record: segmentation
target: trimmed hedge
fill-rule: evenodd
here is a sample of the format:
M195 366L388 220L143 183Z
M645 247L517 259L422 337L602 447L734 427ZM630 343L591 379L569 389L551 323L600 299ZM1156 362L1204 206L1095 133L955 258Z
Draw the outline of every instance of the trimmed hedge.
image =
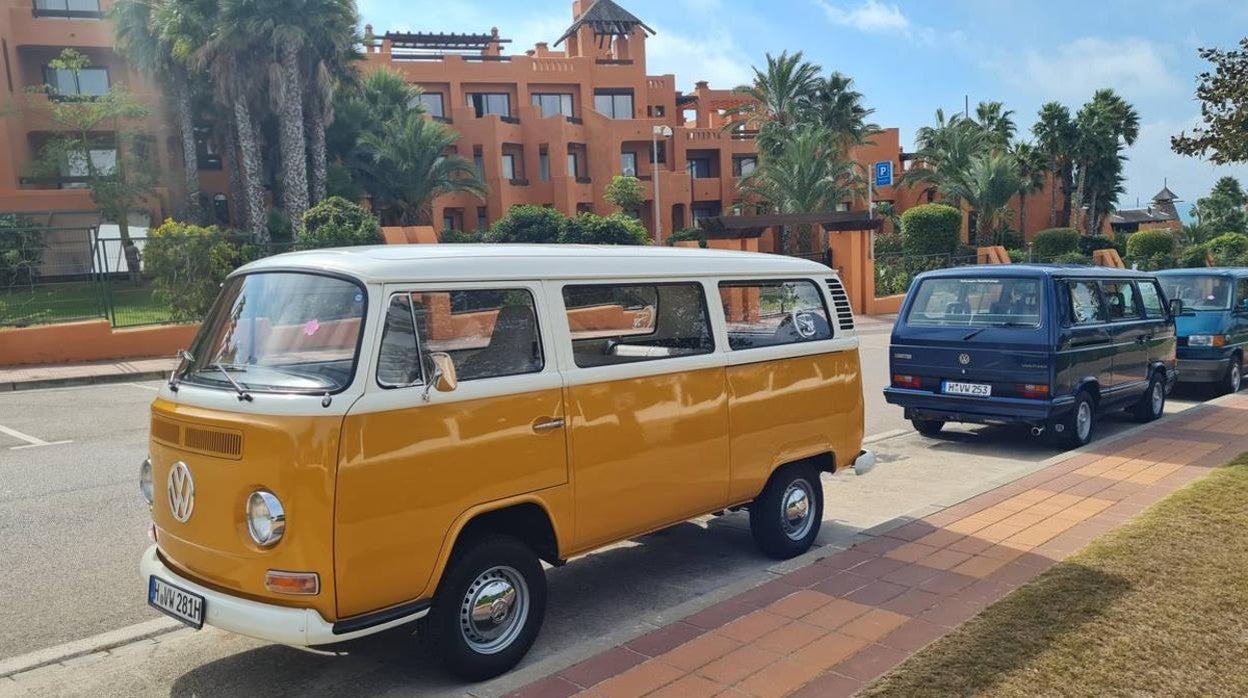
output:
M1147 259L1152 260L1156 258L1173 255L1176 247L1176 237L1167 230L1146 230L1131 234L1127 239L1127 250L1129 258L1137 260Z
M956 208L942 204L925 204L908 209L901 216L902 226L903 248L906 254L918 256L944 254L952 254L957 250L961 237L962 213Z
M706 248L707 244L704 232L701 228L695 227L689 227L676 232L669 236L665 242L666 245L673 246L679 242L696 241L700 248Z
M650 243L648 231L638 220L626 214L618 213L603 217L590 213L582 213L565 227L559 242L571 244L621 245L645 245Z
M1080 251L1080 234L1077 230L1070 228L1057 228L1039 231L1032 239L1032 250L1034 257L1043 260L1071 253L1076 253Z
M1206 247L1218 265L1237 265L1248 252L1248 236L1238 233L1225 233L1210 240L1206 243Z
M302 222L302 229L298 232L299 246L304 249L308 249L380 244L384 242L378 219L358 204L336 196L327 198L305 212Z
M559 242L568 224L568 218L555 209L531 205L517 205L511 207L504 217L494 222L485 236L486 242L497 243L528 243L547 244Z

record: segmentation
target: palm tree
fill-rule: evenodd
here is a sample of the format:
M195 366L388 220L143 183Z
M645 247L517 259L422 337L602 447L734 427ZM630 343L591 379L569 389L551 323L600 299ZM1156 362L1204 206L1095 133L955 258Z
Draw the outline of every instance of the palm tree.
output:
M937 109L935 126L925 126L920 128L916 136L917 151L914 156L917 164L902 176L901 183L911 186L922 185L928 190L937 192L950 204L956 206L961 202L960 192L967 173L976 158L989 152L991 144L987 133L975 123L959 115L947 119L943 111Z
M996 231L1000 229L999 223L1010 216L1009 203L1022 187L1016 161L1010 154L993 153L978 156L974 159L962 179L953 185L952 193L958 200L966 202L977 214L976 237L980 245L996 244Z
M1003 103L998 101L988 101L977 104L975 121L986 133L992 148L999 152L1005 151L1013 139L1016 132L1016 125L1013 119L1014 111L1006 110Z
M357 82L359 77L353 63L364 58L356 48L355 26L358 20L353 7L349 25L326 33L329 42L304 53L308 61L305 72L307 82L304 92L307 103L305 110L307 119L310 168L309 172L311 203L315 204L326 197L328 171L326 130L334 118L334 94L339 90L345 89ZM346 20L345 14L336 19Z
M1049 161L1044 152L1030 143L1023 142L1015 145L1012 153L1019 178L1019 208L1018 213L1019 233L1025 237L1027 231L1026 224L1026 203L1027 197L1043 188L1046 182L1049 169Z
M1072 176L1072 163L1070 155L1073 149L1075 138L1074 127L1069 109L1058 102L1049 102L1040 107L1038 120L1031 130L1037 139L1037 148L1048 157L1048 168L1054 180L1050 193L1050 229L1058 226L1057 205L1057 187L1060 180L1065 203L1064 207L1068 208ZM1069 218L1068 213L1065 218L1068 224Z
M1078 178L1075 206L1082 208L1087 205L1089 212L1086 222L1088 226L1087 233L1094 234L1094 220L1107 201L1111 204L1117 198L1113 191L1121 185L1114 181L1121 169L1122 147L1133 145L1139 134L1139 117L1134 108L1111 89L1101 89L1096 92L1091 100L1080 109L1075 121L1077 135L1074 150L1076 155ZM1088 184L1091 179L1094 189L1089 193Z
M760 131L758 140L760 151L766 152L778 148L784 139L783 132L800 120L801 112L818 85L821 67L805 60L801 51L790 56L786 51L776 58L767 53L765 70L754 67L753 84L736 87L736 92L750 98L749 102L728 111L734 125L741 124Z
M809 213L835 211L838 206L861 194L862 180L856 163L841 156L835 135L820 127L802 125L793 129L775 152L761 160L754 173L742 179L739 186L742 196L759 202L769 209L779 213ZM781 237L782 253L788 250L787 229Z
M393 225L429 224L433 200L444 195L465 192L484 197L487 190L473 163L461 156L444 154L458 139L458 134L440 123L427 120L419 109L413 109L385 123L380 133L363 133L359 145L367 158L368 176L376 188L370 190L375 208L379 211L384 222Z
M838 72L833 72L828 78L815 80L812 91L804 101L799 113L802 121L820 126L829 130L846 150L851 146L867 143L869 138L882 130L877 124L867 121L875 110L863 106L863 94L853 89L853 79Z
M248 61L267 67L269 78L269 94L278 119L281 180L285 212L297 225L308 206L309 197L307 155L304 116L305 67L309 51L315 56L329 46L343 45L339 33L346 27L355 27L356 15L353 0L221 0L218 28L223 43Z
M115 38L119 50L137 70L155 79L170 94L181 151L186 198L183 204L187 218L198 223L204 223L205 213L201 208L198 164L191 104L192 97L191 78L186 64L176 58L170 36L162 32L156 21L156 13L171 0L118 0L109 13L115 25Z
M420 110L418 96L422 93L419 88L408 84L399 73L383 68L369 73L354 83L342 85L335 92L332 108L335 117L326 130L327 159L337 174L335 194L358 198L365 193L379 189L385 183L373 181L370 176L372 170L371 155L361 147L362 135L371 133L377 138L382 137L385 124L397 119L412 110Z

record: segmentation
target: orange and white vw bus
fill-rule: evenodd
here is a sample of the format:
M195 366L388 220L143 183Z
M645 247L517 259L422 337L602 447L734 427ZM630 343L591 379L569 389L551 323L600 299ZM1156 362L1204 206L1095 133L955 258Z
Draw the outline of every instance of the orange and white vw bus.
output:
M857 338L847 296L833 271L816 263L782 256L667 248L549 246L417 245L311 251L281 255L247 265L230 276L198 336L152 406L150 456L141 469L141 488L152 509L154 543L140 563L150 605L196 628L205 624L269 641L309 647L334 644L419 620L428 648L461 677L478 679L504 672L521 659L540 630L547 596L542 561L554 566L599 547L710 513L745 506L757 544L768 555L785 559L806 551L818 534L824 507L820 473L869 468L875 459L863 450L863 403Z

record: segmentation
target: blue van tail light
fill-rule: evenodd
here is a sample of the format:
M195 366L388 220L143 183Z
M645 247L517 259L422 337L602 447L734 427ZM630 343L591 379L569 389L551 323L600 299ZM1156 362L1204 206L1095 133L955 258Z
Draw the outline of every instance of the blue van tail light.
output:
M1040 384L1023 384L1018 386L1019 395L1026 399L1048 399L1050 394L1050 389L1048 385Z
M919 389L922 387L921 380L918 376L899 374L893 375L893 386L898 388Z

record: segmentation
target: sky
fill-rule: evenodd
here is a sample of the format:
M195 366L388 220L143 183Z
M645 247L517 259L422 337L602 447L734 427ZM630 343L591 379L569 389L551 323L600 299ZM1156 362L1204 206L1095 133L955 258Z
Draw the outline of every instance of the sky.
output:
M1098 88L1110 86L1134 104L1142 119L1139 141L1128 152L1126 194L1118 201L1121 209L1146 204L1165 182L1184 202L1181 211L1206 194L1218 177L1232 174L1248 185L1248 165L1217 167L1198 159L1178 156L1170 150L1170 137L1199 123L1200 104L1194 99L1195 76L1209 66L1196 54L1199 47L1232 48L1248 31L1248 0L688 0L616 0L658 33L647 41L648 74L675 73L678 89L690 89L697 80L708 80L712 87L732 87L750 80L752 66L765 64L765 55L799 51L827 72L838 71L853 77L878 125L900 128L903 147L911 148L916 129L933 121L937 107L953 113L982 100L1002 101L1015 112L1020 137L1028 139L1039 105L1057 99L1076 111ZM389 31L485 32L496 26L504 38L514 39L507 52L519 54L540 40L553 43L571 22L571 0L448 0L408 3L395 0L359 0L362 17L379 34Z

